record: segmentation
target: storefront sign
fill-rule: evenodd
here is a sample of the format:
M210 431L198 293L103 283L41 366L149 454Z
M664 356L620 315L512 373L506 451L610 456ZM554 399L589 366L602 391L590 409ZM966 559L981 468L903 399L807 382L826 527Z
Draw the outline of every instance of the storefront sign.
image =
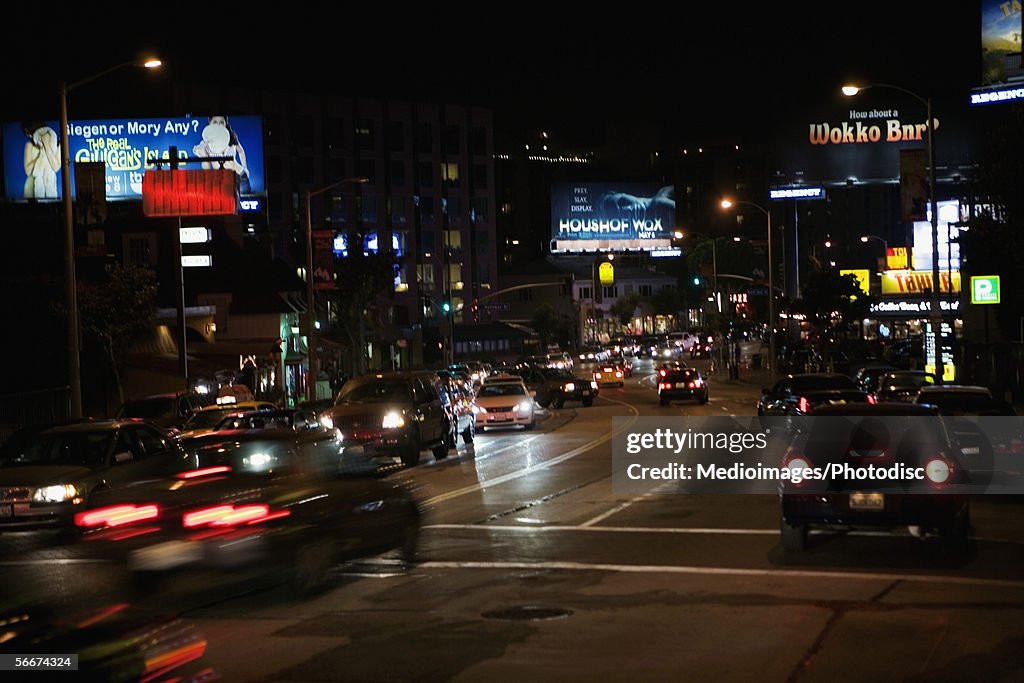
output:
M948 322L942 322L939 335L943 368L943 374L942 381L951 382L955 381L954 349L955 339L952 327ZM932 323L928 321L925 325L924 343L925 359L925 371L934 374L936 370L936 358Z
M608 262L604 262L599 265L598 271L600 284L603 286L613 286L615 281L614 276L614 267L612 263Z
M908 268L909 264L909 255L907 247L888 247L886 255L886 265L888 270L904 270Z
M888 270L882 274L882 295L918 294L932 291L932 272L917 270ZM959 270L939 271L939 284L941 293L959 293L961 289L961 278Z
M919 298L904 298L902 299L885 299L871 305L869 310L873 315L892 317L923 317L929 315L931 311L931 299ZM940 299L939 303L941 314L958 313L960 309L960 299Z

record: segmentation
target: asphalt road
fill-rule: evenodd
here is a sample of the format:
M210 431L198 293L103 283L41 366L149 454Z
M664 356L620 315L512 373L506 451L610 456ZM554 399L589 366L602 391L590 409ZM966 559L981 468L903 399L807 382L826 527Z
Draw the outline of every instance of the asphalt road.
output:
M655 485L646 494L616 494L612 488L612 417L682 415L751 415L759 387L729 382L712 382L710 403L658 405L648 365L641 365L624 388L604 388L595 406L552 410L536 431L489 432L438 463L427 455L420 467L393 475L414 478L428 507L418 563L410 567L387 555L338 567L328 593L300 602L272 583L225 588L219 578L205 591L189 585L179 593L152 595L152 605L193 618L209 639L208 659L227 681L311 681L700 680L1024 680L1024 504L1017 500L977 499L972 506L976 552L964 560L949 559L935 539L875 533L815 534L807 552L785 555L778 542L778 500L773 496L681 495ZM117 600L124 578L117 567L59 544L56 539L0 536L1 597L36 595L72 600L88 595Z

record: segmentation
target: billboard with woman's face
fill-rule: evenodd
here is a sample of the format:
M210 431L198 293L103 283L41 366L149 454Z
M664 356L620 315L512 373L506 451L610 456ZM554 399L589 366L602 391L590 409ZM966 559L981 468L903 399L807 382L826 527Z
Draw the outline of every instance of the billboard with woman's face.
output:
M169 159L170 147L176 147L178 159L192 158L198 160L179 166L186 169L220 168L233 170L238 176L241 195L265 193L261 117L213 115L208 117L71 121L68 127L69 151L72 164L72 188L74 188L74 162L104 162L107 200L142 199L142 177L146 170L156 168L152 160ZM56 200L61 199L60 124L51 120L3 124L4 195L11 200Z

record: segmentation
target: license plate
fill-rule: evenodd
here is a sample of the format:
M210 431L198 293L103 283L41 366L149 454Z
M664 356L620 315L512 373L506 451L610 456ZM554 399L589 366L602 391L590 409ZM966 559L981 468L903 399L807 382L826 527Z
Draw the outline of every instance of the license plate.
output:
M588 390L583 390L582 393L583 396L588 396L590 395L590 391Z
M850 510L880 511L884 509L884 494L880 493L852 493L849 500Z
M674 388L680 389L684 389L687 387L686 383L676 383Z
M13 517L13 504L5 504L0 506L0 518L8 518Z

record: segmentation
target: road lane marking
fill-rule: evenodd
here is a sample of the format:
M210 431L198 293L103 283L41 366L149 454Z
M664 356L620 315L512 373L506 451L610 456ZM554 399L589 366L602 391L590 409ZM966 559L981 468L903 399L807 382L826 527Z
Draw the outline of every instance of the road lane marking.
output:
M631 533L697 534L769 535L779 535L779 529L744 529L722 528L665 528L590 526L582 525L576 526L560 525L536 526L464 524L433 524L421 526L422 530L433 529L445 529L454 530L463 529L543 532L552 531L560 532L571 531Z
M617 434L629 428L639 415L639 411L631 404L613 399L600 397L606 401L617 403L626 407L633 413L633 417L626 421L617 432L613 431L599 438L586 443L568 452L541 463L482 482L480 482L429 498L422 503L427 506L432 506L438 503L449 500L526 476L540 470L546 469L577 456L611 440Z
M902 581L920 583L971 585L1024 589L1024 581L950 576L855 572L837 572L806 570L744 569L737 568L676 565L632 565L572 562L488 562L466 561L430 561L416 564L414 569L476 569L594 571L646 574L674 574L771 577L776 578L873 580L878 581Z
M0 566L21 566L52 565L101 564L111 564L115 561L107 559L82 559L66 558L64 559L50 559L28 560L12 560L0 561Z
M579 525L582 528L588 528L624 510L643 499L659 492L663 489L668 488L669 483L675 484L672 482L667 482L652 490L638 496L630 500L620 504L607 511L588 520Z

